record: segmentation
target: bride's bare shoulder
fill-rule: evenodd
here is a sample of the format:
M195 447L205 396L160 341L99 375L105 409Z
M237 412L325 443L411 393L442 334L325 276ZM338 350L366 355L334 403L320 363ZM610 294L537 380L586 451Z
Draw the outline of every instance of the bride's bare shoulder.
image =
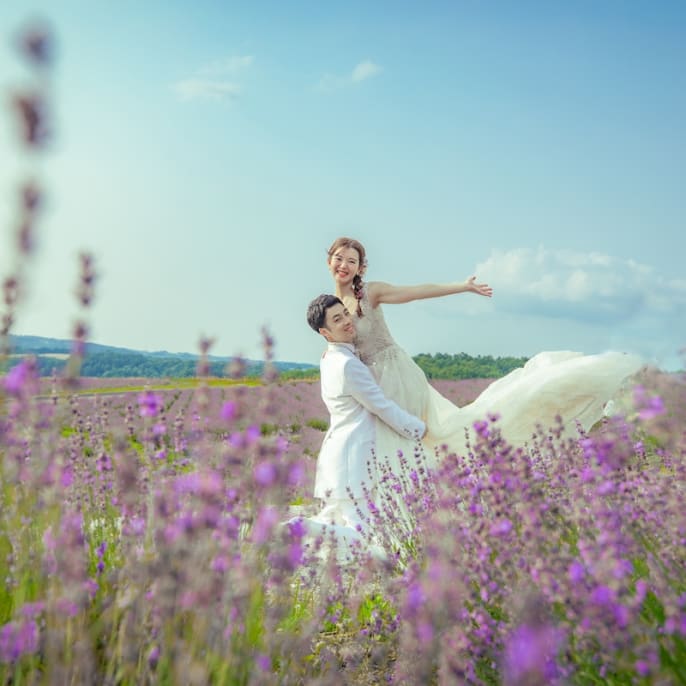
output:
M367 282L365 286L367 297L372 307L375 308L384 301L384 296L393 286L385 282L377 281Z
M364 291L371 306L375 308L379 303L381 294L383 293L384 288L387 284L377 281L373 281L364 283Z

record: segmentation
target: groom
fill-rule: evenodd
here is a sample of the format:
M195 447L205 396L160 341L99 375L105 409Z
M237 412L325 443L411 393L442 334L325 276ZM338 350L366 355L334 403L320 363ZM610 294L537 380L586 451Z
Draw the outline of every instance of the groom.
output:
M324 294L313 300L307 309L307 321L311 328L322 335L329 342L320 362L321 391L323 400L330 414L330 426L324 438L317 462L314 496L323 500L324 508L316 518L320 522L357 528L364 525L356 510L366 511L364 490L371 494L374 488L367 465L372 460L375 443L375 428L377 419L384 422L404 438L422 438L427 430L423 421L405 411L385 396L366 365L356 356L353 342L356 333L353 319L341 300L333 295ZM351 496L358 501L357 508L353 502Z

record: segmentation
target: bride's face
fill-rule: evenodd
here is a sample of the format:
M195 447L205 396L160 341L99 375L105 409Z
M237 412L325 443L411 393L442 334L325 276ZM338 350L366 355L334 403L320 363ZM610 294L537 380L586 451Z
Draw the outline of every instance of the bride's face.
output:
M352 283L353 279L360 271L360 257L358 252L355 248L349 247L341 247L334 252L328 259L329 268L333 277L335 282L341 285L347 285Z

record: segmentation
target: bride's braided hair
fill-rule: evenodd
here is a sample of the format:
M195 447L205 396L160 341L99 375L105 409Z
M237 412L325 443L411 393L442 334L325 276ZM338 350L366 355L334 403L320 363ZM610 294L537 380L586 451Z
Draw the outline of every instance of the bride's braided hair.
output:
M364 285L362 277L367 267L366 252L363 245L357 240L347 237L338 237L328 250L329 262L336 251L341 248L352 248L356 250L359 256L360 267L358 272L353 279L352 286L354 295L357 301L357 306L356 313L359 318L363 316L361 305L361 300L363 296Z
M362 317L363 313L361 307L361 300L363 296L363 282L361 277L358 273L353 279L353 290L355 297L357 301L357 313L358 317Z

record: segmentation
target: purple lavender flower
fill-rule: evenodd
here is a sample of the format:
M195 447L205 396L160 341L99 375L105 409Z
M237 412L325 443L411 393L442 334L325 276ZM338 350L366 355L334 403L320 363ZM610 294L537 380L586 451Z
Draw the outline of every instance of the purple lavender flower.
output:
M38 627L35 621L31 619L23 622L11 622L0 627L0 662L10 663L18 660L22 655L35 653L38 648Z
M606 480L598 486L597 491L598 495L604 496L614 492L615 490L615 483L611 480Z
M94 579L90 578L83 581L83 589L86 593L87 597L91 600L95 597L99 588L99 583Z
M480 437L484 438L488 438L490 434L489 423L484 420L478 420L474 422L473 427L475 431Z
M245 438L248 445L253 445L259 441L261 437L261 431L259 426L255 424L248 426L245 432Z
M408 587L406 596L405 607L410 616L414 616L425 603L426 601L426 596L420 583L418 582L414 582Z
M417 625L417 636L421 644L427 645L431 643L434 637L434 629L432 624L428 621L420 621Z
M34 619L40 615L45 611L45 601L38 601L26 603L22 606L21 611L22 616L28 619Z
M302 460L297 460L291 464L288 474L288 485L297 486L303 484L306 474L305 466Z
M644 677L649 675L651 670L650 666L647 661L641 660L637 660L634 665L637 673L641 676Z
M227 440L230 445L235 448L239 448L243 447L245 442L243 433L239 431L235 431L230 434Z
M648 586L647 582L643 579L639 579L636 583L635 589L636 589L635 593L637 602L641 603L645 598L647 594L648 590Z
M229 568L229 558L225 555L217 555L213 560L211 564L211 569L219 573L225 573Z
M158 645L154 645L150 650L147 658L149 666L154 669L157 665L160 655L160 648Z
M254 469L254 477L257 483L261 486L269 486L275 483L278 472L276 466L270 460L263 460L256 465Z
M288 531L291 537L295 539L301 539L305 536L307 532L307 528L304 522L301 518L296 518L288 522Z
M259 513L253 529L252 537L254 542L260 544L265 543L271 536L273 531L279 520L278 510L272 506L265 506Z
M591 599L594 604L602 607L610 605L616 600L616 592L607 586L603 585L599 585L591 592Z
M644 386L639 385L634 388L634 402L639 411L638 415L642 420L647 421L656 417L664 413L665 409L664 403L661 397L656 395L649 396Z
M570 580L573 584L577 584L584 579L586 572L585 568L583 564L577 560L574 560L569 566L568 571L568 575Z
M255 661L259 669L265 672L270 672L272 667L271 660L268 655L264 654L259 654Z
M229 422L235 419L238 413L238 404L234 401L226 401L222 406L220 415L222 420Z
M513 526L511 520L506 518L504 518L498 521L497 521L491 526L490 533L495 536L507 536L511 531Z
M303 546L298 542L292 542L288 547L288 560L290 569L296 569L303 561L304 557L304 553Z
M17 395L21 392L28 375L28 370L26 362L22 361L10 369L3 381L4 388L9 394Z
M67 465L63 469L60 478L60 483L62 487L67 488L73 484L74 478L73 470L71 466Z
M163 406L162 397L161 395L149 390L143 392L138 395L138 401L140 416L143 417L156 417L160 412Z
M142 536L145 532L146 522L141 516L133 516L127 521L125 523L122 530L125 535L136 537Z
M561 633L553 627L548 625L542 625L530 626L525 624L516 628L507 640L504 654L503 675L506 684L518 685L524 686L531 683L540 683L544 678L548 684L559 675L556 658L561 642Z

